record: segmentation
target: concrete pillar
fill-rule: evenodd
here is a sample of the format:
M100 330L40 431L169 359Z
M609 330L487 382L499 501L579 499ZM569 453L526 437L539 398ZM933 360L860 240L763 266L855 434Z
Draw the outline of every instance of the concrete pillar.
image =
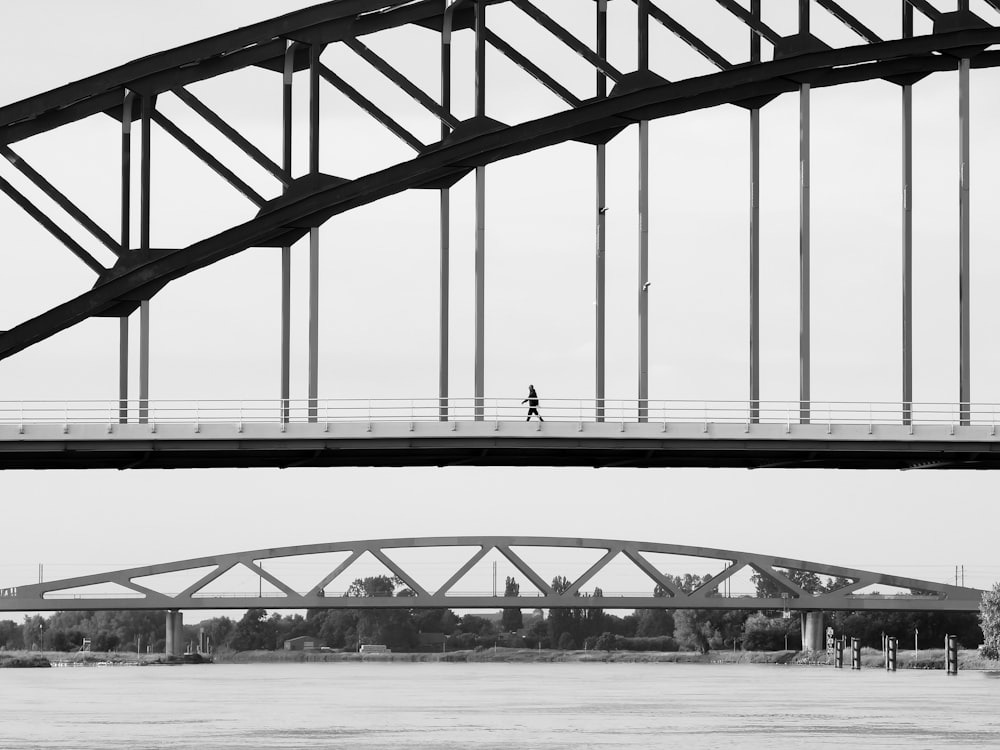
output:
M170 656L174 651L174 617L175 613L169 610L164 614L166 615L165 636L166 641L165 650L165 655Z
M184 655L185 649L185 645L183 633L183 614L179 611L175 611L174 616L174 640L175 653L172 655L179 656Z
M166 656L181 656L184 650L183 627L183 614L179 611L172 611L168 610L166 613L166 643L165 652Z
M802 642L802 649L805 651L820 651L825 649L824 617L822 611L808 611L802 613L801 620Z

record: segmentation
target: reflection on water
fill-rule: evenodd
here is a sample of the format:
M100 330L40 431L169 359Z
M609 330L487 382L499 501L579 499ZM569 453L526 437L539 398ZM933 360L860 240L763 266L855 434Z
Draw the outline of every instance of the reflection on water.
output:
M3 670L0 674L0 749L205 748L209 750L264 748L582 748L808 748L1000 748L1000 681L984 673L965 672L956 677L928 671L835 670L831 668L764 665L602 664L309 663L58 670Z

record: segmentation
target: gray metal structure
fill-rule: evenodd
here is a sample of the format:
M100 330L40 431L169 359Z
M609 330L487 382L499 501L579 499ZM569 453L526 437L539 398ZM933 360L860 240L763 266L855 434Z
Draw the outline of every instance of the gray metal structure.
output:
M291 254L293 245L309 236L308 318L304 423L320 424L319 361L319 229L329 218L409 189L428 189L440 192L438 419L449 422L453 388L449 380L451 206L449 188L465 175L475 173L475 246L473 378L474 421L488 422L486 382L487 168L494 162L573 140L596 146L594 394L587 394L597 423L606 421L609 402L605 391L606 327L606 144L634 125L638 131L636 324L638 330L635 422L654 422L649 389L649 340L658 322L649 320L649 227L656 213L649 205L649 127L652 120L723 105L743 106L750 114L748 380L751 426L760 420L760 109L784 93L798 93L800 125L799 395L796 423L803 427L821 417L811 389L810 166L810 99L819 88L880 79L902 87L902 272L900 412L898 424L908 428L913 420L913 292L912 89L924 77L938 71L957 71L959 92L958 183L958 424L975 427L972 404L970 283L971 203L970 78L974 69L1000 66L1000 29L971 12L967 0L944 12L929 0L899 0L899 38L885 39L834 0L798 0L796 33L782 36L761 19L765 0L713 0L750 34L746 60L731 61L651 0L636 0L636 70L620 70L607 57L608 0L574 0L574 12L595 14L594 44L585 43L529 0L334 0L148 57L0 108L0 152L27 180L116 258L109 268L13 185L0 177L0 189L96 274L94 287L0 334L0 361L92 317L119 317L118 424L150 424L150 300L169 282L252 247L280 247L280 363L275 394L282 404L281 423L291 422ZM245 221L183 248L158 248L151 238L151 166L154 125L215 171L253 206ZM121 152L120 237L114 238L14 150L20 141L102 113L121 121ZM324 84L336 88L415 152L413 158L350 180L320 173L320 96ZM281 95L273 102L282 124L281 156L273 160L186 88L192 84L255 65L282 75ZM595 69L595 96L582 99L557 80L560 70L546 70L488 25L488 8L508 3ZM332 44L348 48L440 122L440 140L426 144L323 61L323 51ZM513 62L565 104L561 112L511 126L487 116L487 47ZM410 26L440 36L440 91L426 91L364 43L369 34ZM273 191L260 193L157 108L157 96L175 96L273 178ZM650 69L650 21L666 29L701 55L718 72L679 81ZM299 176L292 172L293 84L298 72L308 77L308 170ZM475 70L474 114L463 121L452 110L452 67L463 62ZM916 463L991 466L986 449L972 438L959 454L918 448ZM858 37L857 45L833 48L812 33L816 13L828 14ZM139 311L138 398L129 395L129 320ZM63 455L11 445L0 452L0 468L11 453L34 454L37 466L62 465ZM475 36L471 61L453 60L452 35L467 32ZM746 465L788 464L800 450L784 455L771 451ZM132 123L138 121L141 147L137 176L132 171ZM138 227L130 223L132 178L139 181ZM932 23L932 34L914 36L914 10ZM717 465L743 465L722 457ZM1000 0L983 1L1000 12ZM813 442L810 452L826 450Z
M832 565L731 550L619 540L545 537L482 536L380 539L264 549L185 560L0 590L0 611L247 609L253 607L277 609L314 608L369 608L374 609L447 607L456 609L539 608L562 607L616 609L654 608L673 609L761 609L797 611L868 610L977 612L983 592L979 590ZM504 556L539 593L514 597L454 592L455 585L494 549ZM601 557L560 594L513 549L527 547L583 549L602 552ZM409 589L410 596L351 597L331 594L331 583L345 573L349 580L351 566L366 553L377 560ZM470 548L478 549L437 589L424 588L417 576L393 559L393 550L420 548ZM650 592L658 586L664 596L586 595L585 586L611 562L626 559L648 580ZM305 590L296 590L273 573L266 564L268 560L347 551L347 557ZM686 594L645 555L662 554L725 561L726 567L701 587ZM224 574L241 566L280 591L278 596L260 596L257 592L198 593ZM724 594L726 581L745 569L754 571L781 593L780 598ZM211 567L180 593L166 593L135 581L145 577ZM787 571L805 571L828 577L850 579L842 589L811 595L794 582ZM122 587L133 593L125 596L84 595L59 592L101 584ZM912 589L910 594L856 593L873 585Z

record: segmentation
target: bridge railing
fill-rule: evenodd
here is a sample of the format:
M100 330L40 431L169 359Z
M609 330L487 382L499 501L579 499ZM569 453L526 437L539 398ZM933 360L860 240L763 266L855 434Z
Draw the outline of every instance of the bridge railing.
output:
M58 425L68 430L71 425L106 425L110 432L116 424L133 423L194 425L233 424L240 429L247 424L291 424L313 422L331 425L342 423L369 423L463 422L472 421L513 422L526 420L528 407L520 398L439 398L282 400L278 399L244 400L205 399L148 400L0 401L0 426ZM830 425L967 425L988 426L994 435L1000 404L974 403L827 402L720 400L689 400L583 399L541 399L538 410L545 422L604 422L623 423L645 421L667 424L781 424L789 426L806 422Z

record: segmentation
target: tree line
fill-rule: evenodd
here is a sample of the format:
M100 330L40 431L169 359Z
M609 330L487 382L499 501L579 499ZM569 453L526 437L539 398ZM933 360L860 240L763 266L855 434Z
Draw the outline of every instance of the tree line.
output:
M586 606L586 598L604 596L598 587L591 593L577 593L581 606L550 608L547 613L505 607L498 618L469 614L460 617L448 608L348 609L310 609L303 614L283 615L250 608L238 621L222 616L184 627L185 642L198 643L203 633L211 647L237 651L282 649L285 641L298 636L309 636L331 649L357 650L361 644L381 644L400 651L432 648L452 650L502 646L553 649L649 650L666 651L689 650L704 652L721 649L772 650L801 648L800 617L782 611L644 608L622 616ZM22 622L0 621L0 649L78 650L88 638L92 651L163 651L165 647L165 617L160 611L112 611L104 612L56 612L47 619L35 614ZM977 613L863 611L827 613L826 623L839 635L859 638L864 646L881 647L882 634L898 636L904 645L915 632L923 648L941 646L946 634L958 635L961 645L971 649L984 641ZM348 597L415 596L399 579L388 575L356 579L344 595ZM811 572L787 571L787 576L808 593L832 591L848 583L843 578L824 581ZM666 576L668 585L687 594L709 583L711 575ZM779 596L776 583L757 573L752 578L759 596ZM552 580L552 590L563 595L572 583L561 575ZM520 587L515 578L507 577L504 596L518 596ZM421 634L440 634L432 647L422 642ZM669 592L657 585L652 598L666 598Z

